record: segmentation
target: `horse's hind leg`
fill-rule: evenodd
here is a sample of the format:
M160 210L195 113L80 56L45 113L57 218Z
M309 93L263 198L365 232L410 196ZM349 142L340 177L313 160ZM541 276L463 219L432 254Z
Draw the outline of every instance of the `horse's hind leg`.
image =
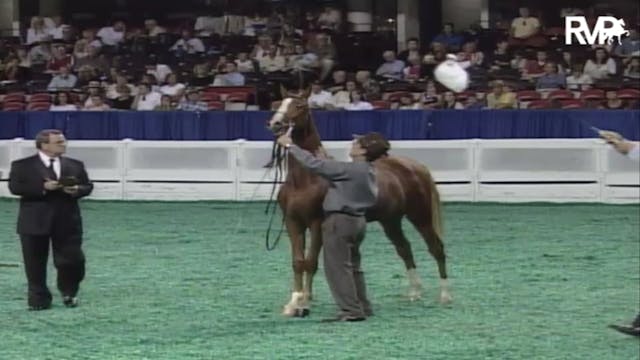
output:
M430 212L425 212L419 211L414 214L408 214L409 219L423 238L428 247L428 250L437 263L440 279L440 303L448 303L452 301L448 286L448 279L446 267L446 256L442 240L431 220Z
M395 247L398 254L404 261L409 282L409 290L408 295L411 301L421 298L422 293L422 285L419 277L416 271L416 267L410 243L405 236L402 229L402 217L396 218L381 222L386 235L391 241Z

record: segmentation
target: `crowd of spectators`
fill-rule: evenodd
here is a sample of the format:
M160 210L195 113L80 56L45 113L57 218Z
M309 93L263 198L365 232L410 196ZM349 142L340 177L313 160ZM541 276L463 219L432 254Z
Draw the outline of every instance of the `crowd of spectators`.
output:
M440 109L593 108L614 109L637 108L640 97L640 37L636 21L627 21L629 33L621 42L600 46L564 46L564 28L549 27L527 8L522 7L507 27L483 29L476 25L458 31L452 23L445 23L440 34L431 39L410 38L400 53L392 48L380 52L378 67L347 69L334 40L349 28L340 10L329 6L317 12L308 11L301 18L288 11L275 11L269 14L237 14L226 12L218 15L194 18L191 23L169 26L147 18L140 28L119 20L107 25L78 29L59 17L33 17L22 39L0 39L0 100L3 110L101 111L108 110L175 110L194 111L269 108L278 105L275 91L267 92L266 101L258 101L258 88L294 79L313 84L309 103L312 108L330 110L407 109ZM458 94L448 91L433 79L433 70L448 54L455 54L459 63L471 75L470 90ZM592 25L598 14L586 10L570 9L573 14L585 14ZM233 88L245 90L233 93Z

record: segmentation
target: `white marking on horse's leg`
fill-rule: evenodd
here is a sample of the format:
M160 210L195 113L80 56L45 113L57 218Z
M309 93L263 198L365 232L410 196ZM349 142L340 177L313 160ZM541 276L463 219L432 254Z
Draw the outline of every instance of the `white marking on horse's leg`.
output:
M446 279L440 279L440 302L443 304L447 304L452 302L453 300L451 295L449 291L449 287L448 280Z
M410 300L413 301L420 299L422 295L422 286L421 281L416 269L415 268L407 270L407 274L409 283L409 290L408 295Z
M305 272L305 277L303 286L303 290L302 305L305 308L309 308L312 296L311 292L312 276L309 272Z
M295 292L292 292L290 301L284 307L282 314L286 316L292 317L296 315L297 311L300 307L300 305L302 301L303 295L304 297L303 292L299 292L293 291Z

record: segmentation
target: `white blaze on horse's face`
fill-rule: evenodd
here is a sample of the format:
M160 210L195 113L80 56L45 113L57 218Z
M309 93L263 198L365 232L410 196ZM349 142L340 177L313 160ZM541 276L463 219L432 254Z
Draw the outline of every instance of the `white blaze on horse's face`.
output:
M269 129L273 130L280 125L281 126L284 120L289 109L289 107L293 100L292 98L285 98L280 105L278 109L271 119L269 123Z

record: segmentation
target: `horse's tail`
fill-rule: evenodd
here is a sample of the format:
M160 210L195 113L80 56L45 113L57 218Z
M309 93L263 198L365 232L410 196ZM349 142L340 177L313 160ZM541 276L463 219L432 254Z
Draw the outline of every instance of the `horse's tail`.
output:
M436 234L441 240L443 237L443 226L441 212L441 201L439 192L437 188L436 182L433 178L431 174L427 171L429 185L431 206L431 211L432 223Z
M420 166L417 172L418 175L423 182L424 190L428 192L428 198L429 204L424 204L430 207L429 213L431 218L429 222L433 228L434 232L439 239L443 239L443 223L441 213L441 201L440 196L435 179L433 177L429 171L425 166Z

